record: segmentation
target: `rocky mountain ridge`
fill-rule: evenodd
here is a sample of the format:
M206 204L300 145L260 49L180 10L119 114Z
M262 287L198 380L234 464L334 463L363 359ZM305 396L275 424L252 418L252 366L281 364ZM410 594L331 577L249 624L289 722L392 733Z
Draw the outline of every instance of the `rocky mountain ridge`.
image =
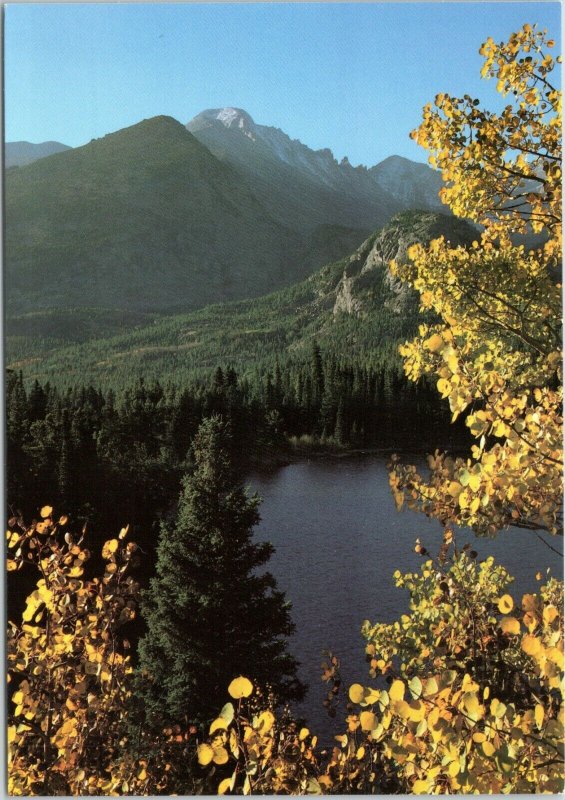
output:
M244 109L228 108L204 110L186 125L194 136L221 160L239 170L269 210L287 224L307 231L322 223L332 223L372 230L386 222L394 213L412 207L446 211L437 197L442 177L426 166L396 156L372 167L352 166L346 157L339 163L328 148L313 150L277 128L257 124Z

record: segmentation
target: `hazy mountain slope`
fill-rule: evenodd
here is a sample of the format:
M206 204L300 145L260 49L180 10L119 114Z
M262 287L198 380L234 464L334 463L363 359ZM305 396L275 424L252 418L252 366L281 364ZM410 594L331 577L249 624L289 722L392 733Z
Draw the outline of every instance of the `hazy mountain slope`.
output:
M313 151L297 140L291 140L282 130L256 124L246 112L240 109L212 109L203 112L188 123L187 128L221 160L237 168L245 177L274 216L289 225L308 231L317 225L331 223L373 230L388 220L393 213L401 208L387 190L377 188L367 170L362 167L354 168L345 160L339 165L329 150Z
M43 308L103 307L107 309L150 310L187 310L222 300L259 295L302 278L323 261L317 261L309 240L274 220L233 167L218 160L179 123L169 117L156 117L76 148L6 173L6 292L8 313L24 313ZM342 230L322 233L329 251L342 253L363 238L363 232Z
M7 169L14 166L24 166L44 157L71 149L69 146L55 141L48 141L40 143L32 143L25 141L16 141L14 142L6 142L4 146L5 168Z
M448 207L442 204L438 195L443 183L440 172L433 170L425 164L415 162L399 156L393 155L371 168L369 172L378 185L389 192L406 208L435 210L441 213L449 213Z
M259 125L241 108L207 109L189 122L187 128L220 159L239 169L274 216L293 226L300 226L306 230L325 221L373 229L384 223L397 211L414 207L438 210L442 208L437 194L441 185L441 176L426 166L395 156L370 169L363 166L353 167L346 158L338 163L329 149L314 151L277 128Z
M104 385L129 382L139 376L182 382L183 376L203 374L221 364L232 364L242 373L259 368L276 357L307 357L313 337L346 359L357 357L368 362L396 349L397 342L415 333L418 322L417 300L413 292L392 279L388 269L389 259L404 259L407 248L415 241L427 241L442 234L455 244L469 244L477 235L473 228L461 220L429 212L407 212L397 216L382 230L372 236L350 256L326 267L296 285L257 299L211 306L192 313L161 318L128 333L55 350L49 353L33 350L33 342L28 341L25 358L21 343L8 337L8 361L11 368L23 368L25 375L64 384L88 381Z

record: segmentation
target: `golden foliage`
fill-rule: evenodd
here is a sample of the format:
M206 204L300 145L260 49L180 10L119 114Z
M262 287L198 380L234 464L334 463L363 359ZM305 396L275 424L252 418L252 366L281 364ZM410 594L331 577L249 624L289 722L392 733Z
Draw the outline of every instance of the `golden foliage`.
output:
M454 550L448 562L446 551L438 561L426 560L419 574L395 574L397 586L410 589L410 612L393 624L364 625L372 675L389 679L388 690L352 684L348 699L360 709L349 713L346 732L335 737L337 744L323 755L316 751L316 739L306 727L299 730L292 720L261 709L261 698L252 696L228 712L229 724L211 727L209 741L201 746L217 793L245 794L458 793L560 792L563 788L563 584L551 578L535 595L525 595L520 606L504 590L512 578L490 558L478 565L470 554ZM217 772L213 762L213 752L226 751L225 772Z
M134 617L138 586L126 572L136 545L122 541L105 556L107 561L103 577L85 580L84 570L90 554L83 546L84 535L76 539L64 528L67 521L63 516L60 525L53 522L51 506L41 508L42 521L28 527L15 525L8 532L9 563L14 571L31 564L40 574L35 590L28 597L21 624L9 623L7 646L8 675L12 691L8 710L9 792L16 795L51 794L104 794L127 793L129 776L139 785L139 765L123 758L121 736L132 668L126 646L117 633L120 626Z
M424 479L416 469L393 460L390 480L398 507L405 503L445 522L472 527L477 533L491 535L509 525L561 533L562 469L562 383L561 286L555 281L561 253L560 93L548 83L555 61L544 53L548 44L546 35L527 25L499 46L489 40L481 50L486 59L483 74L499 78L499 90L517 97L499 116L481 111L476 100L459 100L440 95L433 110L426 106L423 123L413 136L433 153L432 160L441 167L448 184L442 195L456 213L479 221L487 227L472 249L453 248L443 239L434 240L427 249L418 244L409 249L410 264L404 266L392 265L393 271L419 291L422 311L432 309L441 321L434 326L421 325L418 337L401 347L406 374L415 381L423 375L434 375L440 395L449 401L454 420L464 412L468 428L477 441L469 457L453 459L437 452L429 458L430 479ZM510 233L544 230L549 238L541 248L529 251L510 242ZM535 193L527 184L535 181Z
M424 108L423 122L411 137L431 152L430 165L440 168L446 185L441 192L442 200L450 206L456 215L472 219L498 233L548 229L560 236L562 194L561 183L561 93L552 81L552 73L561 59L550 54L555 42L536 27L526 24L505 42L497 44L490 37L479 49L485 60L481 73L483 77L497 79L497 90L505 97L509 95L514 99L498 114L481 109L479 100L466 95L461 99L441 93Z

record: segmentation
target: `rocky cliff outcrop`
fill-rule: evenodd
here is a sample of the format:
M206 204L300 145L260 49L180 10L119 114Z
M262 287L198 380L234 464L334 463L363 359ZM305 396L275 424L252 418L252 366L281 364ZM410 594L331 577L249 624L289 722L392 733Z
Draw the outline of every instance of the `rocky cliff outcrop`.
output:
M334 316L344 313L359 316L379 301L396 314L417 313L418 294L390 272L389 265L392 260L402 263L406 261L408 248L415 243L426 244L433 239L443 236L454 245L470 245L478 235L476 229L466 222L444 214L424 211L418 212L409 211L398 214L377 234L368 239L350 258L335 291L336 295L333 311Z

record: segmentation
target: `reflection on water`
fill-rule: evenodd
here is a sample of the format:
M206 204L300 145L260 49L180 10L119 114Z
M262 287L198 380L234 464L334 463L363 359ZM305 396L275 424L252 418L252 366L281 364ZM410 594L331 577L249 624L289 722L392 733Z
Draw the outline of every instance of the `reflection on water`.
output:
M307 461L286 466L270 475L252 475L249 481L250 487L262 497L261 522L257 530L257 539L271 541L277 550L268 565L293 607L292 614L297 630L291 642L292 653L301 661L301 678L311 686L307 698L298 711L307 718L312 730L322 736L327 745L345 715L342 701L335 723L329 719L322 705L325 692L320 677L321 652L329 648L340 657L345 686L353 682L371 683L364 657L364 643L359 633L362 620L391 621L407 610L407 592L395 588L392 575L395 570L418 571L423 559L413 551L416 537L433 553L437 553L441 542L441 526L436 522L406 510L397 514L389 488L385 461L380 457L367 456L358 458ZM512 530L500 534L494 539L476 539L472 533L459 533L456 540L459 548L468 540L482 559L491 554L516 578L509 591L515 596L537 589L536 572L549 567L553 575L561 577L563 572L562 558L548 548L531 532ZM557 549L561 549L561 540L557 540Z

